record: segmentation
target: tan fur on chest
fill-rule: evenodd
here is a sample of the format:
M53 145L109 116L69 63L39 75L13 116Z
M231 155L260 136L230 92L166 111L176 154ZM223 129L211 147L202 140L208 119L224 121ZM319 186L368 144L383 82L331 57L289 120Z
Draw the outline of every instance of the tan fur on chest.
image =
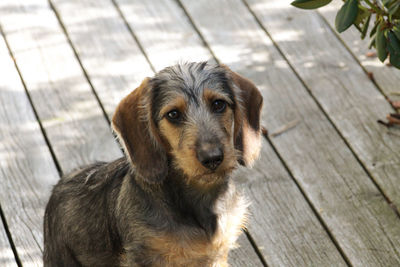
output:
M227 262L229 250L235 247L237 238L241 233L241 229L245 226L247 205L246 201L240 196L236 194L232 194L223 202L216 206L216 211L218 215L218 225L216 233L209 240L204 233L197 232L194 230L187 229L170 234L159 235L150 238L146 241L146 245L151 249L153 255L160 255L157 261L152 266L210 266L214 267L221 266L228 266Z
M189 239L186 237L180 237L173 235L175 236L166 235L153 238L146 242L151 248L154 255L159 255L159 259L153 266L212 266L212 262L224 257L221 252L222 250L221 244L210 241L205 238L197 239Z

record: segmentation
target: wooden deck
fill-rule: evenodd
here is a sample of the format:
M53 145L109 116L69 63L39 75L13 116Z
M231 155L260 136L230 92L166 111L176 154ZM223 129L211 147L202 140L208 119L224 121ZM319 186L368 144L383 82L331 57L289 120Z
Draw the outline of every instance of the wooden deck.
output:
M240 237L241 247L230 253L230 264L237 266L400 266L400 129L386 129L376 121L394 111L385 98L400 99L400 71L383 65L375 58L366 58L367 42L359 41L359 34L353 30L338 36L332 28L340 0L316 12L299 10L289 5L289 0L0 0L0 160L0 266L41 266L43 245L42 226L44 208L52 187L62 174L78 166L100 160L111 160L123 155L110 130L109 121L118 102L144 78L165 67L180 61L215 61L224 63L256 83L264 97L262 123L271 133L264 139L261 158L252 170L241 169L235 178L252 201L250 223L247 234ZM273 135L287 124L293 126L280 134ZM375 81L369 80L367 72L373 72Z

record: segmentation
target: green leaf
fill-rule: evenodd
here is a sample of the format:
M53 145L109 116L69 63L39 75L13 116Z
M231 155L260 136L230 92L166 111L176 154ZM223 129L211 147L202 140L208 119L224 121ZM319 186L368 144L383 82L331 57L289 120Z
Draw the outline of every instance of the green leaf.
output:
M392 30L393 32L396 36L399 41L400 39L400 26L394 26Z
M391 54L390 59L390 61L391 65L392 65L397 68L400 69L400 56L392 56Z
M394 18L400 18L400 9L396 9L398 10L391 16Z
M400 3L396 3L396 4L391 6L388 10L389 15L392 16L398 11L400 7Z
M400 57L400 41L399 41L394 33L395 32L389 31L388 33L388 37L389 43L393 49L395 53L399 55Z
M349 0L344 3L344 4L340 9L336 16L335 22L335 26L338 32L340 33L344 31L350 27L354 22L356 20L359 8L358 7L358 0Z
M388 44L388 48L390 55L390 61L391 65L392 65L397 68L400 69L400 54L397 54L393 47L392 47L391 43Z
M359 7L359 8L358 12L357 17L354 22L355 25L358 25L363 24L363 23L368 17L369 16L371 15L371 12L364 9Z
M383 23L382 23L378 26L375 41L377 52L378 57L381 62L383 62L387 57L388 53L386 49L387 45L387 41L385 36L384 33L384 29L382 29Z
M296 0L291 3L291 5L303 9L315 9L326 5L330 3L333 0Z
M369 25L371 16L371 14L370 14L367 19L367 20L364 24L363 28L362 29L361 35L361 39L364 39L368 30Z
M386 7L390 4L391 0L384 0L382 1L384 6L386 6Z

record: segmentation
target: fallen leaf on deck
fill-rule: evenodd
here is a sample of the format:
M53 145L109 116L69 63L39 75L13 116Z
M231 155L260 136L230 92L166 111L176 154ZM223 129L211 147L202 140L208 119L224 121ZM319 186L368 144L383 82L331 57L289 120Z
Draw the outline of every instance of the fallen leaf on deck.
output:
M387 117L388 123L392 125L400 125L400 114L392 113L393 114L388 114Z
M390 101L390 102L393 107L393 108L398 109L400 109L400 101Z
M277 130L270 134L271 137L275 137L293 128L298 124L300 120L298 119L294 119L296 120L291 121L277 129Z

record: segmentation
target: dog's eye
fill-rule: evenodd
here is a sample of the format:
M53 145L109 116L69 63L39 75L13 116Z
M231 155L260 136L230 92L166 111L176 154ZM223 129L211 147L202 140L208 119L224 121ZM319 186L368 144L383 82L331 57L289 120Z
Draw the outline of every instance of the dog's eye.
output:
M181 113L177 110L173 110L167 113L167 119L171 121L171 122L175 122L179 120L181 117Z
M212 107L211 105L213 111L217 113L221 113L225 110L227 103L225 101L221 100L216 100L212 103Z

